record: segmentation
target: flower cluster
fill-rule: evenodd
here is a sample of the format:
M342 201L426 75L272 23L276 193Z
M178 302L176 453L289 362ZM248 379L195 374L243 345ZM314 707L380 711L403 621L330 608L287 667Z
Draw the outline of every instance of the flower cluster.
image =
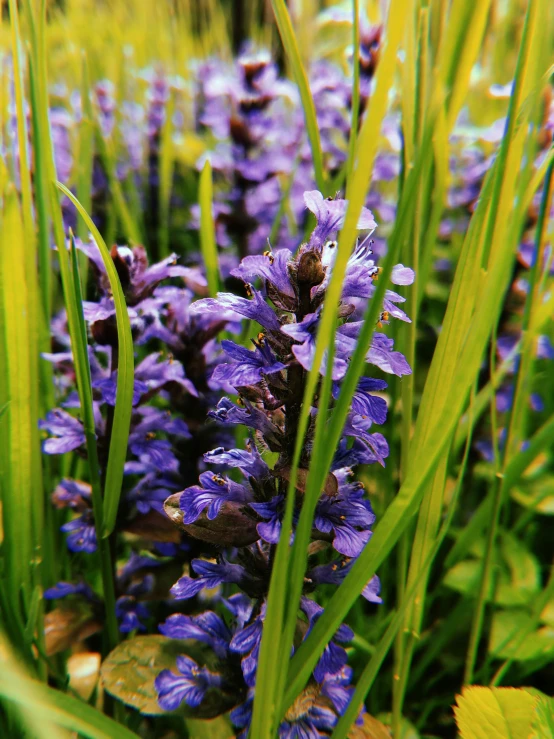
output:
M246 283L248 298L226 292L194 302L190 313L228 322L248 318L261 327L250 350L228 339L221 342L226 359L215 368L211 379L238 396L238 404L224 396L209 416L222 423L245 426L247 437L245 448L215 448L203 456L214 471L203 471L197 484L169 497L164 505L168 516L190 536L219 548L215 557L192 559L190 573L183 576L170 590L176 600L188 599L203 591L234 586L243 591L221 601L228 619L209 611L192 618L177 613L160 626L163 634L176 638L195 638L212 647L218 659L217 669L205 670L187 656L177 661L178 674L165 669L156 680L160 705L171 711L183 701L197 707L210 690L222 690L234 706L232 721L247 733L255 684L257 663L275 546L280 537L286 492L306 378L314 362L316 336L327 285L331 276L336 235L343 225L347 202L340 199L325 199L317 190L304 193L304 202L318 222L309 239L293 254L287 248L245 257L232 274ZM388 386L384 380L367 376L360 379L341 441L315 511L309 561L298 621L299 640L305 637L323 610L309 595L321 584L340 584L369 539L375 517L361 483L353 479L353 468L360 464L384 463L389 451L385 437L372 429L386 420L387 403L380 393ZM350 672L342 644L352 638L349 628L342 625L322 655L310 683L281 725L280 736L292 737L330 731L349 699ZM346 270L340 307L341 325L337 328L332 374L336 396L353 352L361 326L356 314L360 303L373 297L379 272L367 243L376 224L370 211L363 209L357 227L367 235L355 248ZM385 372L402 376L412 371L386 334L375 331L366 361ZM317 405L314 409L297 479L295 521L298 515L311 456L311 441ZM386 324L392 317L410 321L399 305L405 298L387 289L380 322ZM414 280L413 270L398 264L392 272L392 283L409 286ZM362 593L369 602L379 603L379 580L374 576ZM319 371L326 373L325 357Z
M125 295L134 341L140 357L135 367L133 405L123 494L117 521L118 531L134 534L141 551L150 551L151 557L141 561L143 567L151 567L159 557L189 558L187 539L173 528L163 513L163 502L172 493L195 480L201 467L203 453L228 437L217 425L201 428L208 409L220 395L220 385L209 379L218 361L214 339L225 323L224 319L205 314L192 314L190 308L193 298L205 291L205 279L197 268L178 265L174 256L150 266L144 248L139 247L114 247L111 252ZM90 334L89 352L98 453L101 472L105 471L110 443L118 373L118 346L114 304L102 259L95 242L78 246L90 258L97 294L96 301L84 301L83 310ZM84 428L79 416L79 397L74 388L75 375L65 316L62 312L52 324L54 351L43 356L56 367L56 382L61 402L39 425L51 435L42 444L46 454L86 453ZM59 509L67 509L75 514L61 528L67 535L67 546L73 552L92 553L98 548L90 485L79 480L64 478L53 493L53 504ZM144 606L137 604L137 598L147 593L143 586L126 586L117 606L122 631L139 628L137 619L144 617ZM170 279L181 284L159 284Z

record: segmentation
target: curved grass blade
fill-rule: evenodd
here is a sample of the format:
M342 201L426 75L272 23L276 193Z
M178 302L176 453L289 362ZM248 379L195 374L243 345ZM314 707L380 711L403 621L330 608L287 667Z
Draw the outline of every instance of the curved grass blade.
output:
M215 228L213 214L213 195L212 170L210 162L207 158L200 176L199 191L200 219L200 244L205 266L208 285L210 295L215 296L219 289L220 278L219 278L218 255L215 234Z
M305 120L306 128L311 148L316 183L319 190L326 195L326 181L323 164L323 159L315 106L310 90L308 78L302 63L297 41L285 0L271 0L276 21L283 45L291 66L295 80L299 89Z
M59 731L54 727L62 727L91 739L137 739L137 735L121 724L116 722L86 703L36 681L27 676L21 669L19 662L11 652L10 648L4 637L0 634L0 700L16 705L19 709L26 725L33 731L32 736L38 739L57 739L66 736L65 732Z
M131 328L124 295L116 269L106 245L94 223L75 196L61 182L55 182L58 189L69 198L87 224L101 253L112 292L116 314L119 358L117 374L116 400L105 482L104 497L103 537L107 537L114 529L118 509L126 457L132 408L134 380L134 358Z

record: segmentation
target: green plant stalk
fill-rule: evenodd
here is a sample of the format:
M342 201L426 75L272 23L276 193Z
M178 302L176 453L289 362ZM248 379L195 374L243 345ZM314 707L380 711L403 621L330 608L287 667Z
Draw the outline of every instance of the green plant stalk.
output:
M219 289L220 279L219 275L218 256L215 233L215 226L213 216L213 196L212 173L210 161L206 159L200 176L199 191L200 217L200 244L206 271L209 294L215 296Z
M124 296L118 274L106 245L93 221L73 194L62 183L56 182L56 187L69 198L87 224L97 244L105 266L113 297L116 315L119 357L116 399L104 490L103 537L108 537L114 529L120 498L124 467L126 456L132 408L134 381L134 351L130 323Z
M414 404L414 384L416 369L416 349L418 318L417 298L412 304L411 321L404 335L403 350L408 363L412 369L412 373L401 380L402 413L400 438L401 442L401 480L406 479L413 426ZM418 52L416 62L414 119L412 129L414 138L413 147L414 152L421 148L425 126L425 107L427 99L427 78L429 19L427 8L420 8L418 18ZM417 192L413 218L413 233L406 245L406 262L414 269L416 276L419 275L420 254L423 226L424 193L431 178L428 166L421 169L420 187ZM405 652L406 646L405 629L398 631L395 647L395 669L393 675L393 698L392 727L393 733L397 733L400 725L405 681L402 667L405 663ZM403 599L407 585L406 580L409 545L409 531L401 537L398 549L397 582L397 597L399 601Z
M286 53L297 85L299 89L312 156L317 187L326 196L326 181L315 106L310 90L308 78L303 65L298 45L285 0L270 0L279 32Z

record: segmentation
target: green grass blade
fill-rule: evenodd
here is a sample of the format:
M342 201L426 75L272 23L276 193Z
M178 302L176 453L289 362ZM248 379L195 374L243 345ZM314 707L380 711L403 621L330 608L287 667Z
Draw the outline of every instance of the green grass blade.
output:
M173 95L170 95L166 106L165 119L161 133L159 175L159 209L160 217L158 238L159 242L159 255L161 259L169 256L169 245L170 235L169 231L170 221L170 211L174 169L173 136L173 115L175 103Z
M92 212L92 185L94 150L94 114L90 94L90 78L86 53L82 51L81 62L81 94L82 114L78 134L78 153L76 181L76 195L88 214ZM88 240L88 228L82 218L77 221L77 235L83 241ZM85 255L81 255L81 272L83 283L86 287L88 270L88 259Z
M213 195L212 170L210 162L207 158L200 176L199 191L200 217L200 244L206 271L208 286L210 295L215 296L219 290L220 276L219 278L218 255L215 234L215 227L213 215Z
M0 701L16 705L21 713L24 723L33 731L32 736L37 739L57 739L67 735L55 728L61 727L80 734L91 739L137 739L137 735L121 724L116 722L86 703L29 678L22 670L18 661L4 638L0 635Z
M271 2L282 43L290 63L300 95L305 119L306 128L311 148L316 183L319 190L326 195L326 180L324 170L322 153L315 107L310 89L307 75L302 63L297 41L285 0L271 0Z
M1 349L4 374L1 382L7 407L1 421L4 463L2 481L5 575L11 600L15 610L25 623L25 602L29 602L32 590L31 564L35 558L33 535L34 499L41 501L41 491L36 489L36 482L33 478L33 447L38 436L37 419L33 417L31 406L32 381L30 352L37 348L31 344L28 305L28 286L24 261L25 235L16 190L10 186L4 196L1 228L0 269L0 291L3 332Z
M446 517L424 560L420 571L411 583L394 617L379 642L371 658L364 669L357 682L356 688L347 708L339 720L332 735L332 739L345 739L361 708L365 699L375 680L397 633L406 617L411 604L428 573L429 569L448 533L456 510L466 470L469 455L471 436L466 438L466 447ZM472 424L468 426L471 433Z
M100 470L96 437L91 374L88 350L87 333L82 304L83 300L77 254L73 234L70 234L71 242L71 263L72 291L70 288L70 300L66 302L67 311L73 313L72 325L77 324L77 333L71 337L83 425L86 439L89 479L91 484L93 508L103 586L109 649L114 648L119 641L119 631L115 611L115 589L113 575L114 571L109 541L102 536L104 525L104 517Z
M134 383L134 358L132 334L124 295L116 269L106 245L94 223L77 199L65 186L57 182L58 189L69 198L85 221L99 249L105 266L113 297L116 314L119 358L118 362L116 400L106 475L104 494L103 536L107 538L114 528L118 509L126 457L131 415Z

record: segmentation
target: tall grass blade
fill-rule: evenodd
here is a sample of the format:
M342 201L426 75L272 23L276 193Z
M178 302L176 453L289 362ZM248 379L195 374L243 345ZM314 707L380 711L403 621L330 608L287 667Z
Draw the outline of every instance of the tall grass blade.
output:
M116 400L105 481L104 498L103 537L109 536L114 528L118 509L129 435L134 383L134 355L131 328L124 295L115 266L104 241L95 224L74 195L63 184L56 182L58 189L69 198L85 221L98 247L103 260L112 291L116 315L118 342L118 355Z
M199 191L200 217L200 244L205 266L208 285L210 295L215 296L219 289L220 282L217 250L213 212L213 194L212 171L210 160L206 159L200 176Z
M4 196L1 227L0 270L1 307L3 331L1 348L3 373L1 383L5 396L6 409L0 422L4 464L2 479L2 503L6 582L13 610L25 624L26 605L30 602L32 587L32 564L35 560L35 541L33 527L35 520L34 506L42 506L41 478L34 478L34 448L38 441L38 420L32 410L31 397L33 391L31 369L31 362L37 358L30 355L37 347L31 343L29 319L29 289L25 266L25 234L17 194L10 185Z
M316 184L321 193L326 194L326 180L323 163L323 159L315 106L310 90L308 78L303 65L297 41L285 0L271 0L271 2L280 36L292 70L301 98L307 132L311 148Z
M0 700L5 703L13 704L18 707L24 723L33 731L32 736L37 739L56 739L67 735L55 727L61 727L80 734L91 739L137 739L137 735L125 727L106 716L85 702L33 680L24 673L16 657L12 653L4 637L0 635Z

